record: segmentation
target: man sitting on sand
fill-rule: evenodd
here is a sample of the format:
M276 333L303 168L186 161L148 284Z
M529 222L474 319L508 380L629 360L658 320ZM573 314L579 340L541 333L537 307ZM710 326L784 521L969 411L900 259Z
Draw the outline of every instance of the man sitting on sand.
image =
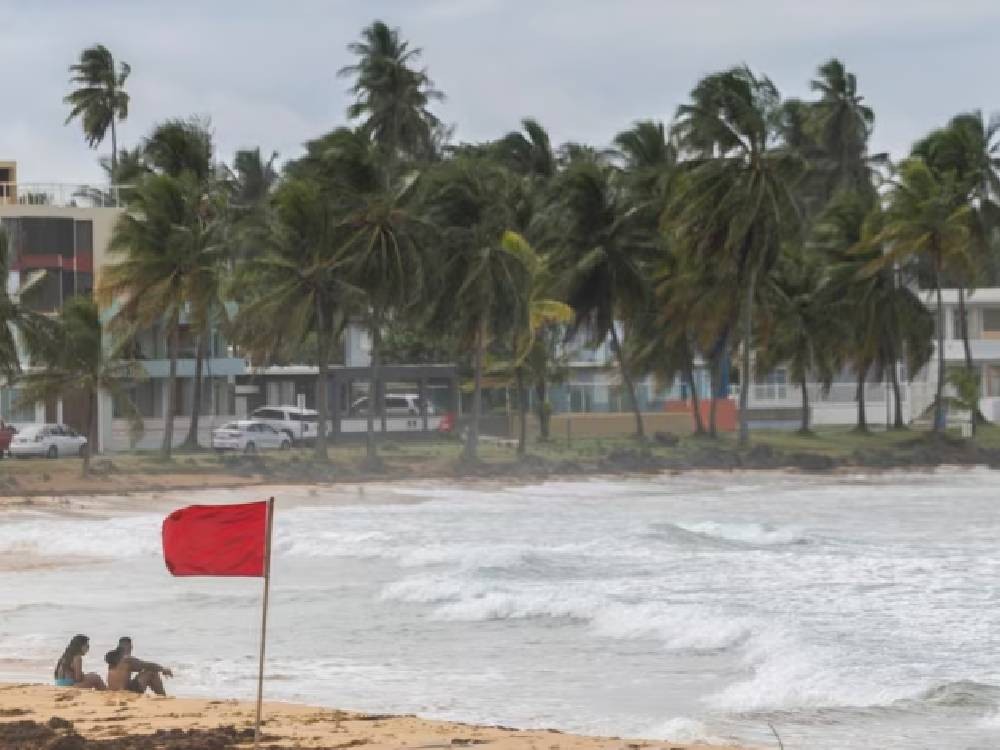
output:
M155 663L142 661L132 656L132 638L123 636L119 641L119 646L105 655L105 660L108 665L108 689L116 691L130 691L143 695L147 689L160 696L166 695L160 674L172 677L172 671ZM137 674L133 679L132 673Z

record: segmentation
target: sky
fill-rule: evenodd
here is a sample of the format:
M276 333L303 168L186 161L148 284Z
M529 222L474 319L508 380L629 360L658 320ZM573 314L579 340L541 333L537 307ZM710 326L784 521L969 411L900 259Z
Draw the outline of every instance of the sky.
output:
M99 155L110 153L110 137L98 152L87 148L79 123L64 124L68 109L61 99L69 90L67 69L83 48L99 42L131 65L129 118L119 129L119 146L135 145L161 120L194 115L211 118L219 157L229 161L235 149L258 146L287 160L301 154L303 142L346 123L347 83L336 71L354 60L345 47L375 18L399 28L412 46L423 48L422 63L447 99L435 108L442 120L455 126L455 141L478 141L500 137L529 115L542 122L555 144L572 139L606 147L615 134L641 118L669 121L700 77L742 63L771 78L785 97L810 97L809 81L822 62L838 56L858 78L860 92L877 113L872 149L905 157L912 142L960 111L1000 109L1000 91L995 70L996 39L1000 38L1000 3L995 0L786 0L283 0L170 0L0 0L0 45L4 62L0 88L0 159L18 160L20 182L100 181Z

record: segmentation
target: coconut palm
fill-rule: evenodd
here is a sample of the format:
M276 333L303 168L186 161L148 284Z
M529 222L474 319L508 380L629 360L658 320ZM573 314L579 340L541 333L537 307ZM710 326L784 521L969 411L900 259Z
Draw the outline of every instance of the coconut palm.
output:
M938 175L920 158L909 158L901 164L898 180L894 184L882 226L867 244L884 248L884 252L872 260L865 269L865 273L872 274L907 260L922 258L930 265L936 299L938 374L934 426L935 432L942 433L945 428L945 403L942 393L946 382L944 342L944 315L941 289L944 271L950 265L963 262L968 251L971 209L968 205L957 205L955 196L960 187L953 174Z
M371 334L371 359L367 416L366 458L370 468L378 468L380 464L375 441L374 416L378 401L382 354L382 333L384 326L407 311L423 295L424 259L426 253L428 229L416 210L417 174L413 173L384 189L380 176L380 165L377 152L362 132L343 130L340 139L331 145L325 157L331 170L340 177L332 189L341 217L338 229L343 241L336 256L349 283L364 294L366 316ZM384 412L381 426L385 430Z
M874 125L874 111L864 103L864 97L859 94L856 76L848 71L839 59L831 59L819 67L817 77L810 82L812 90L820 94L819 100L812 104L818 141L830 163L828 196L839 190L872 191L871 164L867 151L869 138ZM882 162L885 156L879 155L875 159Z
M11 296L9 281L11 262L8 236L4 228L0 225L0 374L9 384L21 373L21 360L18 343L18 332L22 339L38 335L44 329L45 317L25 308L20 302L16 294Z
M548 296L555 284L546 258L535 251L523 236L509 229L504 234L500 244L510 253L522 259L529 274L530 284L527 294L527 315L523 329L515 334L513 344L515 377L518 396L519 420L518 454L524 456L526 452L527 438L527 391L524 378L528 372L539 367L538 358L549 359L544 336L547 328L566 324L573 318L573 311L569 306ZM547 370L547 366L544 362L541 367Z
M473 353L474 382L472 416L467 434L464 458L475 461L478 456L479 423L482 406L482 374L486 352L491 340L516 335L530 325L529 306L532 258L517 244L504 244L502 240L508 225L509 192L516 187L516 177L492 162L477 159L460 158L440 164L429 176L428 196L429 218L440 228L439 243L442 251L443 275L431 318L431 326L454 330Z
M318 369L316 403L320 428L314 448L317 460L328 461L327 432L329 420L328 386L331 342L344 330L357 294L344 280L336 256L338 245L338 218L321 185L305 179L290 179L283 182L274 193L273 222L264 252L238 266L232 289L233 295L240 306L232 327L235 340L258 362L266 361L276 353L301 344L308 337L315 336Z
M648 290L640 260L647 249L643 244L649 238L641 231L637 212L626 202L624 193L615 182L613 170L588 159L574 161L561 173L555 187L559 197L558 244L555 263L565 272L565 300L575 312L570 333L584 330L594 345L610 340L635 417L636 434L640 441L645 441L643 421L634 383L622 344L619 327L633 319L632 314L644 309Z
M118 156L116 122L125 120L128 115L129 95L123 88L131 69L126 62L116 62L110 51L100 43L81 51L79 62L70 66L70 83L78 87L63 99L72 108L66 120L67 124L75 118L81 118L85 138L91 148L96 148L102 143L109 127L111 131L112 167L116 167Z
M132 210L119 216L108 247L112 259L103 271L98 294L105 304L116 305L112 325L126 337L164 322L168 344L169 367L168 388L164 416L164 435L161 451L162 458L169 459L172 453L174 417L178 409L176 398L177 364L182 313L188 303L195 300L204 266L213 263L220 240L219 223L206 213L201 184L189 172L177 177L166 174L149 174L137 185L130 205Z
M426 71L413 67L421 54L420 48L412 48L400 36L399 29L391 28L381 21L376 21L362 30L360 41L348 45L348 50L359 58L357 62L341 69L337 75L354 79L350 92L356 99L347 109L350 120L362 119L362 129L383 151L387 182L394 178L398 159L403 156L427 159L433 154L436 132L440 125L439 120L428 108L432 101L443 99L443 95L435 89Z
M527 118L521 121L523 131L511 131L495 144L498 159L511 170L541 181L547 180L554 176L557 168L556 158L551 146L549 135L543 126L535 119Z
M80 393L86 401L85 420L88 449L82 452L84 475L89 472L91 454L98 443L97 403L100 393L106 393L120 405L131 420L141 422L141 418L128 395L128 388L146 375L141 365L124 357L121 344L108 345L103 336L99 310L91 297L75 296L66 302L56 319L47 320L37 334L26 339L33 367L20 378L20 400L30 403L61 397L72 392Z
M669 206L668 215L675 232L682 236L684 250L703 265L714 264L724 267L739 287L716 290L718 295L740 294L742 308L741 317L742 351L739 440L741 447L749 444L749 391L753 319L758 284L777 261L781 241L799 230L800 218L792 190L803 173L803 162L794 152L776 143L781 103L778 91L767 77L758 77L744 66L703 78L691 93L691 103L679 107L676 127L682 148L693 157L693 166L683 194Z
M820 383L824 391L828 390L839 367L837 343L849 335L843 316L833 312L839 306L836 296L831 294L823 267L818 258L805 256L801 247L786 247L773 273L764 280L764 322L756 365L760 373L768 373L781 364L785 364L790 379L800 387L802 402L800 434L810 434L810 408L808 386L811 377Z

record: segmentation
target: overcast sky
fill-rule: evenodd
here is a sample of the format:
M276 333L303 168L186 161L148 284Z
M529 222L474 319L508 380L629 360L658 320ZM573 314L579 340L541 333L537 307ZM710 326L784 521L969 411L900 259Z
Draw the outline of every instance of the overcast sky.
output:
M158 120L199 114L211 118L220 155L227 160L237 147L256 146L292 159L304 141L345 122L346 84L335 72L353 59L344 48L376 17L398 27L413 45L424 48L423 62L447 99L437 110L443 120L456 126L456 140L495 139L531 115L547 126L554 142L581 140L603 145L637 118L669 119L700 76L743 62L774 80L784 96L809 96L808 83L818 65L836 55L858 76L860 90L877 114L873 148L903 155L915 139L961 110L1000 110L996 57L1000 28L999 0L788 0L436 0L274 1L0 0L0 47L4 60L0 91L0 157L18 160L21 182L99 180L98 154L86 147L78 122L65 126L68 68L83 48L99 41L132 66L130 115L119 131L119 145L134 145Z

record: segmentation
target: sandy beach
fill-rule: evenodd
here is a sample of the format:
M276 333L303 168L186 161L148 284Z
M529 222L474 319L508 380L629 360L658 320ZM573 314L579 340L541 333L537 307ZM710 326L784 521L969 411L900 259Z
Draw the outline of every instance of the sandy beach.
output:
M96 692L25 684L0 684L0 748L24 750L64 750L90 748L125 750L144 748L221 750L251 746L255 704L237 701L142 697L127 693ZM373 750L404 748L447 748L480 745L501 750L587 750L599 748L687 750L705 746L616 738L582 737L550 730L525 731L504 727L489 727L421 719L414 716L373 715L283 703L266 703L264 711L264 748L336 748L363 747Z

